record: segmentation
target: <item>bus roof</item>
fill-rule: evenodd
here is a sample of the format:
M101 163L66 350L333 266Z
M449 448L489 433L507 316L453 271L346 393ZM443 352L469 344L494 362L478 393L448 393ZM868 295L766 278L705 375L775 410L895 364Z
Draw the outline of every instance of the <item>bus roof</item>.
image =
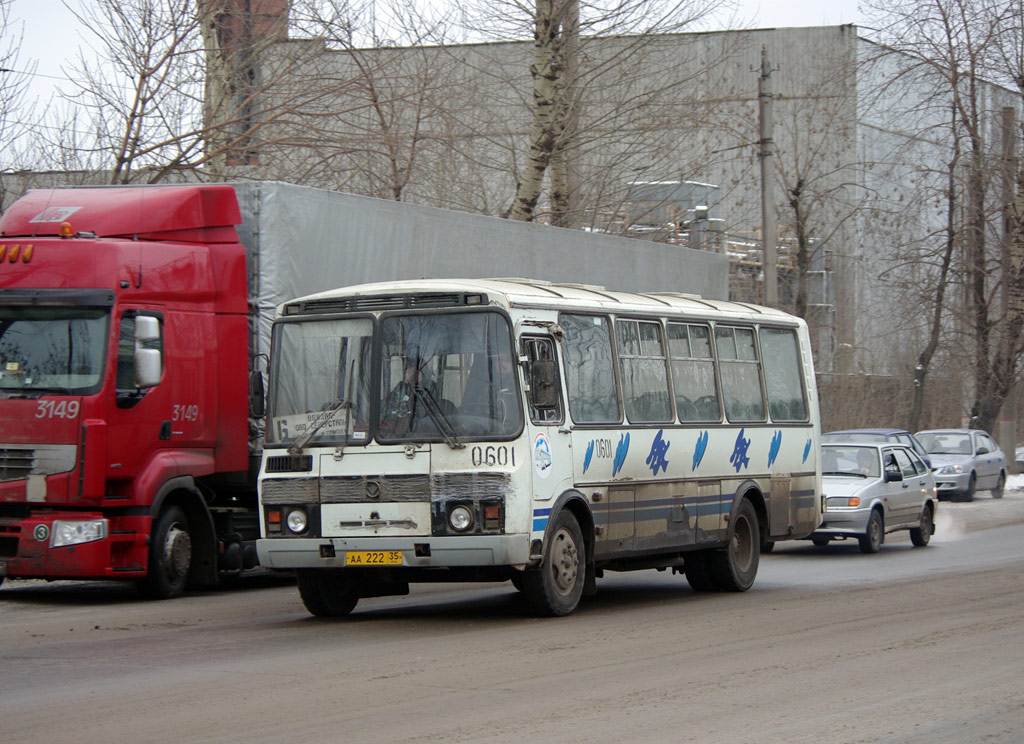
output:
M392 297L423 294L440 296L450 293L464 294L487 294L489 303L497 299L508 307L590 310L617 314L626 312L659 314L664 312L702 315L723 314L749 320L796 321L797 317L780 310L746 303L707 299L691 294L664 292L638 293L615 291L592 285L557 283L521 278L456 279L428 279L382 282L350 286L298 298L282 305L282 309L291 308L290 314L320 306L323 313L330 305L342 310L337 301L347 298ZM363 304L364 309L389 309L387 303Z

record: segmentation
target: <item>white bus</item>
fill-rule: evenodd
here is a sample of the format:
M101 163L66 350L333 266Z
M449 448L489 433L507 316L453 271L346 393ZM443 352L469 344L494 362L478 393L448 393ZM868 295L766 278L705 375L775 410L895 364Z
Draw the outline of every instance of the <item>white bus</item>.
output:
M430 280L368 284L307 296L282 305L273 328L265 446L260 476L261 566L295 571L302 601L314 616L346 616L362 597L406 594L411 581L510 581L540 615L569 615L605 572L653 568L682 572L695 591L744 591L754 583L762 548L778 541L805 537L819 525L822 513L817 395L806 325L800 318L767 308L670 293L630 294L594 287L502 278L498 280Z

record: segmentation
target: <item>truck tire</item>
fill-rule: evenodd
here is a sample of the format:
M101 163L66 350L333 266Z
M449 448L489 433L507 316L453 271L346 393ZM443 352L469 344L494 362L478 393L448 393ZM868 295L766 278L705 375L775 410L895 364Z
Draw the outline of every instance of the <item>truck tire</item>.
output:
M552 528L550 543L541 567L524 573L522 579L524 597L537 614L545 616L564 616L573 612L578 604L584 588L587 561L582 532L574 515L567 509L562 509L555 518Z
M151 537L146 577L137 582L138 589L144 597L152 599L167 599L179 596L184 592L192 559L192 544L187 517L179 506L171 506L161 512L154 524Z
M748 499L743 499L731 520L728 542L724 549L712 551L709 556L710 569L716 584L721 591L745 592L753 585L758 569L761 543L759 526L756 511Z
M296 571L297 584L300 596L307 610L316 617L343 617L351 613L360 598L357 589L349 578L340 572L318 569Z

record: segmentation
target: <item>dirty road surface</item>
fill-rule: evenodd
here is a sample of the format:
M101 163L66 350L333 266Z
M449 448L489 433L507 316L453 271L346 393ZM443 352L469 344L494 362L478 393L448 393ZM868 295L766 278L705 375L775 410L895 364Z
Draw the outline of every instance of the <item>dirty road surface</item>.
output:
M936 535L928 548L913 548L905 533L889 537L878 555L862 555L854 542L815 549L809 542L783 543L763 558L755 588L744 594L695 594L682 577L666 572L611 573L568 619L532 618L510 584L414 586L409 597L363 600L349 619L328 622L308 616L288 578L260 572L221 590L164 602L144 602L128 586L100 583L6 582L0 590L0 724L5 742L89 743L136 742L370 742L377 744L453 742L680 742L820 744L824 742L954 744L1024 741L1024 492L1010 491L998 502L983 494L972 504L941 504Z

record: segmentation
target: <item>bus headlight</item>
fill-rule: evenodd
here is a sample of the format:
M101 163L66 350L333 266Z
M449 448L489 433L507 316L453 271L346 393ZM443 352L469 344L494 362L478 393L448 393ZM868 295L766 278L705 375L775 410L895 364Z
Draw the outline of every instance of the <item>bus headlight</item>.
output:
M301 534L307 531L308 525L308 520L305 511L301 509L294 509L288 512L286 519L288 530L295 534Z
M474 521L473 513L468 506L458 505L451 509L448 515L448 521L450 526L454 531L463 532L471 528Z
M106 539L108 532L108 522L105 518L96 520L55 520L52 525L50 544L52 548L81 544Z

